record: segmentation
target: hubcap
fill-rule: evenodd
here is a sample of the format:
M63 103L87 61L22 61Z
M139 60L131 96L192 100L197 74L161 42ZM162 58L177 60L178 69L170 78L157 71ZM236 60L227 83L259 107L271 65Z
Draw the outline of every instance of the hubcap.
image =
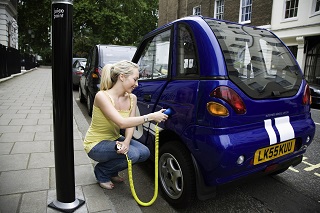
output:
M175 158L174 156L169 153L164 153L161 157L159 161L159 170L161 183L166 193L169 197L173 199L177 199L182 195L184 182L183 184L183 175L179 163Z
M80 101L82 94L80 84L79 87L79 92L78 97Z
M89 93L87 96L87 107L89 111L91 107L91 101Z

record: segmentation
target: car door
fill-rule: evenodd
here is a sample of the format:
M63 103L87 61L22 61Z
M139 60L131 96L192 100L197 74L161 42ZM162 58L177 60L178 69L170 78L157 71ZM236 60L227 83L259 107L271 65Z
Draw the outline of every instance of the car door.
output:
M92 63L92 56L93 51L90 51L87 62L85 67L84 72L80 79L80 84L81 90L85 98L86 96L87 98L87 79L89 75L90 71L90 69L89 69Z
M161 109L164 106L157 105L159 98L167 84L170 71L170 55L171 28L160 32L152 37L148 39L144 42L142 47L143 49L138 56L136 54L134 58L139 65L139 71L140 75L139 82L139 86L135 89L133 93L137 96L137 115L141 115L150 113ZM151 139L148 135L150 131L152 136L153 136L155 128L155 123L149 122L144 124L137 127L134 133L134 138L145 144L150 145L149 141L153 141L153 137Z

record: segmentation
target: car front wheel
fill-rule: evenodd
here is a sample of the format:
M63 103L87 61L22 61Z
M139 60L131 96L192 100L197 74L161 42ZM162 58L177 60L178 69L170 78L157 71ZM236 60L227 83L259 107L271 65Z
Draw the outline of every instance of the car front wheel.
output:
M182 144L176 141L171 141L166 143L160 148L159 167L159 178L161 190L165 196L164 196L168 203L177 208L185 208L189 204L193 202L196 197L196 188L194 167L192 161L190 153Z
M79 84L79 99L81 103L84 103L85 102L85 98L82 92L81 87Z

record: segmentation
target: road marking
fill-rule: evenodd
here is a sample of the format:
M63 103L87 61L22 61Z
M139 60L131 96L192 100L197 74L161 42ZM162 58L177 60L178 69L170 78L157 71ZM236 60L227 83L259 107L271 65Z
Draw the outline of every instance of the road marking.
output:
M315 169L320 168L320 163L319 163L315 165L309 163L303 162L310 166L310 167L305 168L304 170L307 171L311 171Z
M315 122L316 125L320 125L320 123L317 123Z
M299 171L295 169L291 166L292 167L289 167L290 170L294 172L299 173Z
M308 172L313 170L318 169L320 168L320 163L314 164L312 164L304 160L308 159L308 157L303 157L302 163L308 166L309 167L304 168L303 170ZM291 166L288 169L292 171L292 172L299 173L300 171ZM318 177L320 177L320 174L318 172L314 172L313 174Z

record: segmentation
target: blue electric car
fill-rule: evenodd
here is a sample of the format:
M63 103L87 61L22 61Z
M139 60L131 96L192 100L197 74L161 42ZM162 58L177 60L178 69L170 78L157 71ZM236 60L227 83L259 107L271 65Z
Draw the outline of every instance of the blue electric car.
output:
M138 101L137 113L144 114L164 108L170 108L172 112L167 122L159 124L160 130L159 179L162 192L169 203L176 207L186 207L194 198L204 199L211 198L215 193L217 187L257 175L276 174L300 163L303 155L314 138L315 126L310 113L310 91L298 64L286 45L274 34L267 30L199 16L191 16L174 21L145 35L132 60L140 65L139 86L134 91ZM133 137L148 146L154 154L155 123L150 122L137 127Z

